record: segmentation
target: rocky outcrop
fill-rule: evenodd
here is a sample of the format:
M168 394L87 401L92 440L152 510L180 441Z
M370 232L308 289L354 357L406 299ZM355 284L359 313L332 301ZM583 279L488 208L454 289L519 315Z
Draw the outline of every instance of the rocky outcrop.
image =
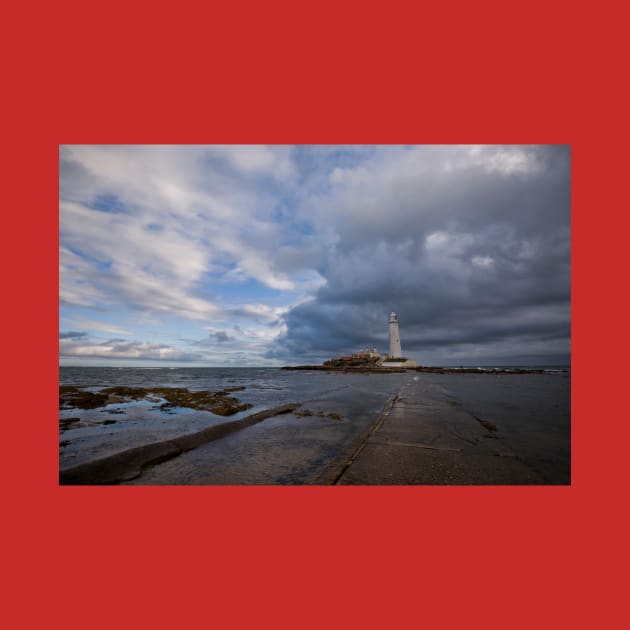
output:
M229 416L246 410L254 406L248 403L241 404L231 393L237 391L242 391L246 387L232 387L214 392L206 391L199 391L191 392L186 388L148 388L119 386L104 388L97 392L90 392L74 386L60 386L59 391L60 409L76 408L85 409L92 409L108 405L158 397L167 400L160 407L165 410L175 407L186 407L198 410L209 411L217 415Z
M341 358L334 358L326 361L322 364L327 367L341 368L346 367L376 367L379 360L378 358L366 357L343 357Z

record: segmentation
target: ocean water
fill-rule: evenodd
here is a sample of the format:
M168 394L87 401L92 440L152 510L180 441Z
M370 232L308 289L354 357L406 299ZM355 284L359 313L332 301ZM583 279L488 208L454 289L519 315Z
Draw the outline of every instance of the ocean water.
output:
M282 370L278 368L134 368L60 367L60 384L77 386L96 391L104 387L120 385L132 387L186 387L191 391L207 390L214 391L229 387L246 387L234 394L241 402L253 404L251 409L229 417L217 416L209 412L183 408L164 410L155 402L137 401L88 410L72 408L60 410L60 419L79 418L78 423L60 433L60 469L65 469L139 445L167 440L290 402L299 403L313 415L299 418L291 414L274 417L188 452L147 470L130 483L164 485L223 484L293 484L316 483L321 473L351 450L390 399L411 379L441 393L444 397L475 415L495 424L504 443L549 483L570 483L570 370L558 365L541 374L426 374L413 372L382 374L351 374ZM332 412L339 415L340 421L327 416Z
M338 374L323 372L308 372L285 370L278 368L112 368L90 367L60 367L60 385L74 385L96 391L104 387L121 386L150 388L155 387L185 387L192 391L214 391L229 387L243 387L247 389L233 393L241 402L253 404L254 408L228 418L233 419L264 409L291 402L301 402L324 396L334 391L348 389L366 381L366 375L346 375L346 379L340 379ZM404 380L405 374L394 374L380 375L367 375L377 392L387 395ZM189 412L175 409L175 414Z

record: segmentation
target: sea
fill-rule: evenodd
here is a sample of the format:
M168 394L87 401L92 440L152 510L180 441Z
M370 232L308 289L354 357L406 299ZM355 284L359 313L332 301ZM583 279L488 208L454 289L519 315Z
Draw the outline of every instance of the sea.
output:
M324 470L349 451L378 414L411 378L432 388L473 414L494 424L506 445L550 484L569 484L571 476L570 366L543 366L541 374L496 374L497 369L513 369L517 366L481 366L488 374L439 374L414 372L357 374L316 371L295 371L278 368L124 367L65 367L60 368L60 385L70 385L94 391L113 386L152 388L185 387L192 391L216 391L231 387L245 387L232 395L253 407L228 418L189 408L163 408L153 400L118 403L95 409L60 409L59 419L75 421L60 431L60 469L63 470L143 444L164 441L288 403L300 403L311 415L296 418L290 414L273 417L148 469L127 484L152 485L259 484L315 484ZM518 366L533 369L537 366Z

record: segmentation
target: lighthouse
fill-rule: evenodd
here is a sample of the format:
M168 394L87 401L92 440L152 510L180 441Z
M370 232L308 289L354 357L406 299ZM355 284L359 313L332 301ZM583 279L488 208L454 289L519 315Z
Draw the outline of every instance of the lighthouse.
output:
M390 349L389 356L392 358L398 358L402 357L401 347L399 333L398 322L396 313L392 311L390 315L389 325L390 339Z

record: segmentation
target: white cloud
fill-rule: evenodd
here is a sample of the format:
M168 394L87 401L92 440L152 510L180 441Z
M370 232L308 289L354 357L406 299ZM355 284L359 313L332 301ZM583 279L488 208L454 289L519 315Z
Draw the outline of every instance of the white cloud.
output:
M258 194L255 183L246 183L239 174L263 174L274 179L288 180L295 172L290 147L242 146L81 146L61 147L60 239L64 258L60 271L60 294L63 302L83 306L124 303L145 313L155 311L191 319L221 317L220 308L207 290L200 296L200 284L207 281L207 275L229 266L233 278L253 279L275 290L312 290L312 275L303 283L304 266L287 264L284 243L289 228L274 221L272 197ZM217 160L227 160L238 173L223 172ZM106 212L108 204L114 206L113 211Z
M93 271L92 265L82 257L77 255L62 245L60 249L59 262L60 290L60 302L76 306L94 306L107 300L107 294L98 288L88 280L91 276Z
M494 264L494 259L489 256L473 256L471 259L472 264L477 267L482 268L488 268Z
M128 336L132 334L130 331L110 323L105 323L82 318L74 317L72 318L63 318L66 322L74 327L93 331L104 332L115 335Z
M489 146L491 147L485 147L480 151L474 151L473 155L474 157L473 163L480 164L490 172L494 171L508 175L531 172L536 170L538 166L535 158L535 154L525 147L511 147L507 148Z
M333 184L351 184L355 185L366 181L369 177L369 173L364 167L346 168L335 167L330 174L330 182Z
M107 342L99 343L82 339L60 339L59 346L60 357L69 358L131 359L142 360L148 359L163 360L177 360L184 361L199 360L203 356L199 353L192 353L179 350L168 345L139 341L111 340Z
M216 145L208 148L213 154L227 158L234 167L246 172L258 172L265 173L280 179L286 179L296 172L290 155L291 147L285 146L243 145Z

